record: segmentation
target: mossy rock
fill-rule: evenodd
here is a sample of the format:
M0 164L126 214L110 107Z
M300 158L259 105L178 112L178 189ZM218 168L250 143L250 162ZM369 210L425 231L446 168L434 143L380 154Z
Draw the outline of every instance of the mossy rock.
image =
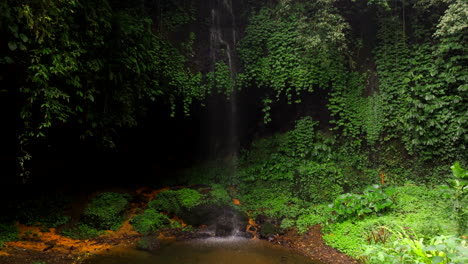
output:
M123 215L125 211L129 206L128 195L120 194L121 193L106 192L98 195L89 203L84 212L84 223L90 226L99 230L117 230L122 223L123 219Z
M148 234L156 232L159 229L170 224L169 218L161 213L152 208L146 210L141 214L137 215L132 218L131 223L137 232L144 234Z

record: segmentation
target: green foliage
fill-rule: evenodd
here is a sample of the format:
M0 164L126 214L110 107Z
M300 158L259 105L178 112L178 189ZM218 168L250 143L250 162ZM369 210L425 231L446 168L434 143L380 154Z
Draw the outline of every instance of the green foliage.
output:
M277 182L286 181L291 181L294 176L294 170L298 161L298 160L287 155L289 150L287 146L289 140L287 134L282 134L280 135L273 135L272 137L258 140L253 142L249 151L243 153L239 160L239 168L238 177L243 181L253 183L257 181Z
M458 158L465 148L466 138L463 137L466 126L460 124L466 123L466 105L462 103L466 78L466 70L459 66L463 58L458 53L467 52L460 45L464 30L462 18L450 13L458 13L460 3L456 1L446 11L446 18L442 17L435 36L439 38L439 42L435 46L431 37L413 44L406 37L400 20L385 13L381 14L379 32L377 36L380 44L376 47L376 60L380 94L382 98L381 106L385 114L383 119L385 125L386 139L402 136L407 150L410 154L415 154L424 159L441 158L447 160L451 158ZM450 35L449 30L457 32L456 36ZM446 19L454 19L451 23L447 23ZM454 48L448 53L449 47Z
M149 234L157 231L161 228L168 225L170 222L169 218L161 213L150 207L141 214L134 216L131 220L131 222L136 231L142 234Z
M296 225L296 221L293 219L287 218L285 218L281 221L280 228L284 229L288 229L295 226Z
M84 222L91 227L100 230L117 230L122 223L123 219L123 215L129 204L127 195L121 194L120 193L106 192L107 193L102 193L93 198L86 208L84 212Z
M388 188L384 190L378 185L368 186L364 191L362 195L358 194L348 193L338 196L330 206L331 210L335 212L333 219L336 221L342 221L348 219L357 218L359 219L372 214L381 213L391 208L392 208L393 202L391 198L395 190L391 188Z
M326 226L323 230L324 234L323 237L327 244L328 244L344 253L355 257L360 255L363 250L363 246L366 242L364 236L365 230L370 229L375 223L371 223L362 221L356 222L349 220L338 224L334 224Z
M365 252L364 252L366 263L381 263L386 264L395 263L425 263L430 264L439 263L443 264L450 263L466 263L468 260L468 247L466 244L466 240L464 240L450 236L438 236L434 237L427 242L422 239L418 239L415 237L404 232L393 232L396 233L397 239L392 243L385 245L377 245L367 246Z
M63 230L62 229L62 234L71 238L76 239L91 239L103 234L103 231L99 231L99 230L93 227L83 223L79 223L79 224L73 227Z
M231 73L229 68L227 64L222 62L217 62L214 66L214 71L206 74L206 85L221 94L223 94L228 97L233 93L235 84Z
M271 119L269 115L272 104L282 98L286 99L288 103L301 103L301 93L310 92L319 87L326 88L333 77L331 73L336 63L336 51L346 50L344 33L348 26L330 1L316 2L305 2L301 1L287 2L281 2L263 6L260 10L252 12L244 36L241 40L238 49L239 56L244 70L238 77L242 87L255 87L264 88L266 92L263 101L264 122L268 123Z
M319 164L313 161L309 161L300 166L296 172L294 184L297 196L304 200L312 202L316 204L330 201L335 197L343 192L343 175L336 163L325 163Z
M4 243L18 239L18 237L19 231L17 227L13 225L2 223L0 223L0 250L4 245Z
M298 218L296 222L296 223L299 233L303 234L304 233L308 230L308 227L323 223L325 221L324 220L321 216L314 214L301 214Z
M311 117L304 117L296 121L295 129L288 133L288 142L287 144L288 150L287 154L293 157L304 158L309 158L313 149L316 135L315 131L315 127L318 125L318 121L313 121Z
M160 212L166 212L171 214L180 215L183 211L188 211L202 203L202 197L200 193L196 190L185 188L178 190L167 190L160 193L156 196L156 198L149 203L148 206Z
M364 246L375 244L376 241L372 238L374 232L379 232L383 228L391 234L381 234L387 236L384 240L388 243L393 243L396 237L391 230L404 229L406 233L429 240L437 236L443 235L447 236L456 234L457 230L456 220L452 218L453 213L452 202L446 195L444 189L412 185L395 187L395 193L393 196L394 204L392 210L388 213L380 216L376 215L371 215L361 219L350 219L343 222L339 222L329 223L323 230L324 234L324 238L328 244L354 257L359 257L365 250Z

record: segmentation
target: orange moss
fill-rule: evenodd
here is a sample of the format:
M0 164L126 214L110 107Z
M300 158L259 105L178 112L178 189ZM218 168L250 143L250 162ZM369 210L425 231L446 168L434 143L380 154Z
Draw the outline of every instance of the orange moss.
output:
M116 241L132 241L127 239L129 237L138 237L138 233L134 229L130 222L131 219L135 214L138 207L144 206L159 193L170 188L166 187L161 189L155 190L148 188L139 188L136 192L144 197L146 201L140 204L132 203L129 217L123 224L119 230L115 231L109 231L97 238L92 240L82 240L74 239L58 234L55 228L44 230L43 228L23 225L18 223L16 224L20 232L20 241L6 242L4 250L0 251L0 256L10 256L9 249L20 249L36 251L46 251L58 254L71 255L85 255L89 253L98 254L116 246ZM180 222L183 227L187 225L180 219L175 217L171 220ZM171 236L164 236L164 234L159 234L165 239L171 239Z
M89 240L76 240L57 234L55 228L51 228L46 232L42 232L41 228L37 227L26 226L21 224L17 224L20 231L20 237L24 240L18 241L14 241L6 243L7 247L19 248L37 251L51 250L51 252L68 253L90 253L96 253L102 251L111 247L111 245L97 243Z
M256 239L257 237L257 233L258 227L254 220L249 215L248 224L246 228L246 232L248 232L252 234L253 235L253 239Z

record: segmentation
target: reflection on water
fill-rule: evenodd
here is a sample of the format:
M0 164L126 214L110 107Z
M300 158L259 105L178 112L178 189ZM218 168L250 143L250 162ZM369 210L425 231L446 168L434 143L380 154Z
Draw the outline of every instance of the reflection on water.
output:
M264 241L257 241L238 238L210 238L212 239L196 240L181 242L162 242L161 247L157 252L151 253L130 248L123 248L112 251L105 255L101 255L87 261L86 264L154 264L162 263L167 264L272 264L317 264L319 263L280 247L276 247Z

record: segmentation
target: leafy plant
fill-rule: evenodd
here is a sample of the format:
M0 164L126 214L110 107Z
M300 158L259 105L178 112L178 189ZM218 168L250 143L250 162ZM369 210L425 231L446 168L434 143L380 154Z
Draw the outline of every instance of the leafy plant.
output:
M120 226L123 220L123 214L128 207L129 203L127 199L128 196L123 194L111 192L105 192L107 193L102 193L93 198L86 208L84 212L84 223L90 226L99 230L117 230Z
M383 244L387 243L391 236L391 231L385 226L380 225L370 230L368 234L366 234L366 241L370 244L380 243Z
M393 202L391 198L395 190L391 188L384 190L378 185L368 186L364 191L362 195L350 193L343 194L336 198L334 202L328 206L334 211L333 219L336 221L341 221L352 218L362 218L365 216L382 212L389 209L393 206Z

